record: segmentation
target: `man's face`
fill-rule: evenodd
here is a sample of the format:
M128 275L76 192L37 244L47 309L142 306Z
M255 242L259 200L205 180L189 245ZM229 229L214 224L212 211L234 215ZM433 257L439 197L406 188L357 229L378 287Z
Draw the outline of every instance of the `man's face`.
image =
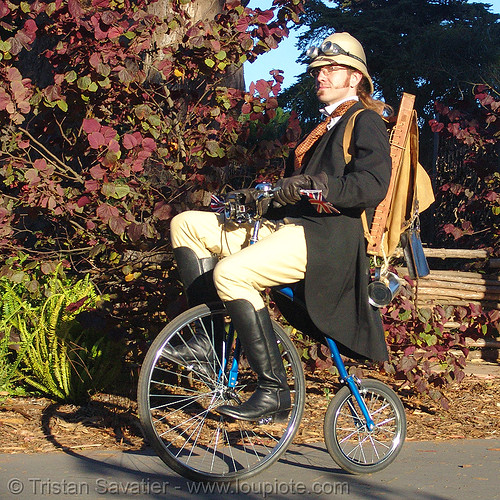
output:
M338 65L329 65L315 68L310 72L315 79L316 87L316 92L319 99L323 104L328 105L333 104L345 98L356 96L356 88L362 76L358 71L354 71L347 67Z

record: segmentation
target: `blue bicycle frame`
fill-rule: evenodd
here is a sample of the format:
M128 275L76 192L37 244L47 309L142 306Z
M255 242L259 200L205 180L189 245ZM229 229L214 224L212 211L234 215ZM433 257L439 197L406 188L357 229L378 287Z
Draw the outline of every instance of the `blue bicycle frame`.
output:
M349 375L346 368L337 345L334 340L328 337L325 337L327 343L334 363L339 373L340 381L343 384L347 385L355 398L359 406L366 421L368 430L372 430L375 426L359 390L359 381L353 375ZM291 287L284 286L277 289L277 291L292 301L294 297L294 293Z

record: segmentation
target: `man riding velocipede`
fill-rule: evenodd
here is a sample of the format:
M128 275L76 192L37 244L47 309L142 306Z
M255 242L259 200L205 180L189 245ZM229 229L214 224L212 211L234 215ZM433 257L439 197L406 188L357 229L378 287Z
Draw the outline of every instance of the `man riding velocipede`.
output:
M360 357L382 362L388 358L380 314L368 301L369 265L361 217L363 210L370 221L376 206L385 198L391 175L391 163L389 141L382 115L391 111L383 102L373 98L373 84L367 68L365 53L360 43L348 33L335 33L325 39L322 44L309 50L310 61L308 71L315 81L317 97L323 106L324 121L299 144L290 158L283 178L275 186L273 201L261 223L258 242L249 245L253 225L228 221L220 214L201 211L186 211L175 216L171 223L171 237L174 254L189 306L222 300L230 316L250 366L257 375L257 388L248 400L238 405L224 404L215 409L220 415L253 422L266 417L279 418L290 410L291 402L284 367L274 335L271 320L261 294L267 288L304 281L304 296L307 313L317 329ZM206 337L194 336L187 346L167 347L164 353L170 360L183 364L210 365L212 353ZM349 117L361 108L352 133L351 159L346 165L343 148L344 131ZM320 211L303 194L304 190L318 190L321 194ZM222 343L222 329L215 340L216 345ZM245 196L252 196L253 191L246 191Z

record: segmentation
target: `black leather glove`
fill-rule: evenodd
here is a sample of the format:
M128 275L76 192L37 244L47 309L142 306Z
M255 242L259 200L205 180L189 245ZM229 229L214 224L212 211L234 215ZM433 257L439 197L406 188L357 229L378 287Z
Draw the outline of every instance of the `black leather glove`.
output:
M283 206L288 204L293 205L300 201L301 197L300 190L305 189L311 189L312 183L310 176L306 175L298 175L281 179L276 183L275 188L280 188L275 191L274 196L274 201L279 205Z

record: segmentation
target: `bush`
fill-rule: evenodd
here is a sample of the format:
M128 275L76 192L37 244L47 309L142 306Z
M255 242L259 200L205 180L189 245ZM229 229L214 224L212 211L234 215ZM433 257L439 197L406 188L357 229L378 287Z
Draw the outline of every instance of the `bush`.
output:
M0 2L0 211L0 254L5 258L21 250L45 261L70 256L74 270L92 272L92 279L104 293L114 294L119 316L132 320L143 315L131 328L147 324L152 316L171 308L165 297L172 297L169 259L168 228L172 215L187 208L208 208L211 193L248 184L266 170L269 177L276 176L299 133L296 116L284 115L277 108L277 97L283 78L278 70L272 76L251 85L249 92L227 86L227 81L242 65L274 47L288 34L288 26L297 22L302 2L295 0L284 0L268 11L244 9L238 1L230 1L214 21L193 22L185 10L190 2L172 0L163 21L149 13L152 1L117 1L99 0L59 2ZM268 135L276 116L281 133L279 137ZM165 36L175 40L159 50L156 40Z

